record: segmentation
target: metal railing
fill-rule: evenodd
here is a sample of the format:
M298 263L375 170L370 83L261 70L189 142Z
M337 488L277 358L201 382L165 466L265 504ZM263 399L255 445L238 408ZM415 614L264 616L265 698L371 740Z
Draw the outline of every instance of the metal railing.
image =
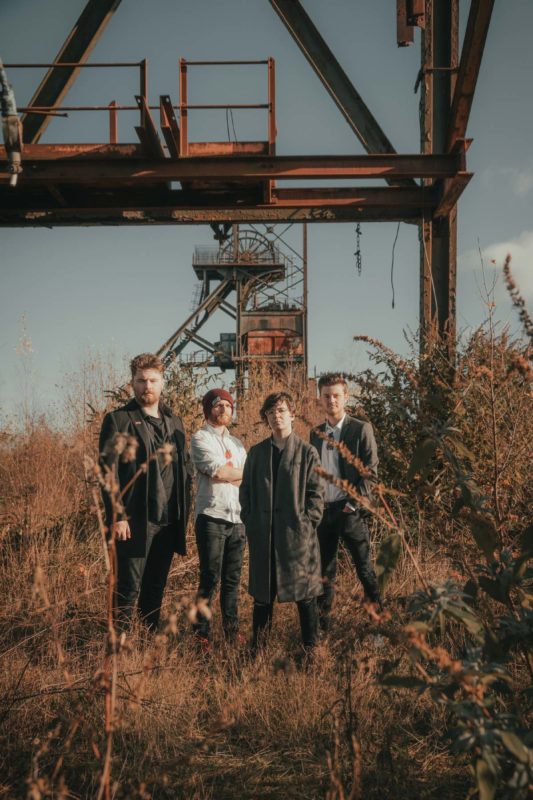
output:
M67 117L72 112L107 111L109 115L109 142L115 144L118 139L118 119L117 112L122 111L136 111L140 113L140 125L144 126L144 107L154 109L160 106L148 106L148 59L133 62L105 62L83 63L76 62L26 63L13 63L4 66L14 69L46 68L51 69L89 69L131 68L139 70L139 89L140 97L145 102L138 105L123 105L112 101L107 104L89 105L31 106L19 107L19 112L27 114L35 114L59 117Z
M278 248L273 247L271 250L263 250L259 253L247 252L243 252L233 253L229 250L222 250L215 246L196 246L193 256L193 266L205 264L237 264L240 262L248 264L252 263L263 264L277 264L284 265L286 260Z
M275 62L272 57L265 60L235 60L191 61L181 58L179 62L179 87L180 99L179 103L180 117L180 155L189 155L188 126L188 114L190 110L223 109L268 109L268 127L267 138L269 155L275 155L276 126L275 109ZM268 74L268 102L264 104L190 104L188 100L188 87L187 78L188 68L192 66L225 66L227 65L266 65Z
M275 119L275 63L273 57L265 60L223 61L190 61L179 59L179 84L180 96L179 103L171 107L180 112L180 155L189 155L188 126L188 113L193 110L222 109L228 110L239 109L264 109L268 111L268 131L267 136L268 154L275 155L276 124ZM268 73L268 103L246 104L233 103L227 104L189 104L188 99L187 74L188 67L209 66L216 65L266 65ZM84 105L73 105L31 106L20 107L19 111L25 114L35 114L66 118L71 112L109 112L109 142L116 145L118 136L118 112L129 111L138 111L140 115L140 126L145 127L145 110L160 110L160 105L150 105L148 101L148 59L139 61L129 62L96 62L92 63L60 62L10 63L3 66L10 69L33 69L37 68L58 69L94 69L131 68L139 70L139 84L140 102L136 105L119 104L114 100L106 104Z

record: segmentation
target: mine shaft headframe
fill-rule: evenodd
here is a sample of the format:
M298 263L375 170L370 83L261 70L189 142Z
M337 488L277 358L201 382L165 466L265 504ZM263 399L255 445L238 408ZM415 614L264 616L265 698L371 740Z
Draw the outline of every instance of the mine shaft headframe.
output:
M189 316L162 346L157 353L168 363L175 359L186 364L192 363L225 369L235 369L238 380L246 373L251 363L258 360L265 360L283 367L289 363L298 365L305 370L307 363L307 230L303 225L303 246L301 254L287 241L285 235L290 226L280 231L269 225L263 232L255 226L233 226L230 237L217 247L209 246L196 246L193 258L193 268L200 282L201 292L195 295L195 307ZM235 325L233 332L221 333L217 342L205 338L202 329L217 311L223 311L231 317ZM233 292L235 296L234 305L228 299ZM189 347L194 345L198 349L191 353Z

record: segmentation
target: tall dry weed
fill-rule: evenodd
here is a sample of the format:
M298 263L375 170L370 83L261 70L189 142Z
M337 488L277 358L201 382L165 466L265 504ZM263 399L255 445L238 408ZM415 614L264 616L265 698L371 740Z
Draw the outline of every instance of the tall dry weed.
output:
M198 565L190 530L190 556L173 562L158 635L149 639L139 624L115 649L116 700L109 791L115 798L325 798L463 798L472 781L470 751L450 751L450 719L461 710L446 703L461 700L478 661L467 662L474 645L464 604L487 626L508 636L507 670L512 678L510 695L496 683L493 709L503 714L519 702L525 720L529 695L519 693L528 683L527 657L512 637L524 622L520 586L510 588L512 608L484 593L482 584L494 588L520 556L518 546L532 506L526 443L531 437L531 397L523 375L508 369L520 345L482 328L458 352L458 369L452 375L446 353L425 353L421 365L416 357L402 359L377 346L373 370L357 376L357 396L379 437L385 511L374 520L372 535L382 578L387 576L385 616L366 612L351 562L340 557L337 602L331 634L310 670L297 667L298 621L293 607L279 606L268 654L252 663L243 652L226 649L215 606L213 656L201 659L194 648L186 611L195 597ZM82 455L96 456L96 432L105 402L95 407L96 415L68 433L58 434L44 423L23 433L2 432L2 520L0 590L7 601L0 613L0 797L98 797L107 741L105 702L109 692L106 641L106 566L91 488L83 467ZM298 431L304 437L319 418L314 389L295 372L287 377L259 363L250 374L247 392L240 394L235 432L250 446L267 434L258 417L263 398L270 390L287 389L297 397ZM168 381L167 401L184 417L189 434L203 422L198 398L211 386L207 376L175 371ZM482 521L495 529L494 560L479 564L479 548L472 530ZM241 606L244 633L250 633L251 603L243 591ZM467 600L456 592L472 579L477 599ZM437 627L405 632L414 622L428 625L428 613ZM403 538L400 548L384 546L398 530ZM476 516L464 517L469 503L480 503ZM497 758L509 755L499 738ZM495 474L494 429L499 449ZM118 392L107 399L113 404L125 395Z

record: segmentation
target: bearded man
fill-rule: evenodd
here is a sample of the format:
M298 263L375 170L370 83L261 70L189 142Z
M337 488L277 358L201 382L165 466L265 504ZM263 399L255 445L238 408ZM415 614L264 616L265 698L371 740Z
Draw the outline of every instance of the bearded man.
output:
M244 528L240 516L239 488L247 452L238 438L231 435L228 429L233 415L234 402L231 394L221 387L207 392L202 401L205 420L205 425L191 437L191 459L198 473L195 516L195 527L200 566L198 597L206 601L209 607L219 584L223 631L226 641L232 643L239 639L238 598L245 542ZM209 649L210 622L209 615L202 612L200 607L194 629L200 646L205 650Z
M174 552L186 555L185 537L190 497L190 477L185 434L182 422L160 399L164 387L163 362L154 354L144 353L134 357L130 364L134 398L124 406L107 414L102 424L99 447L103 469L114 471L120 494L120 503L104 491L104 500L108 530L114 526L117 560L117 577L115 603L119 628L128 629L136 605L143 621L152 632L157 628L165 586Z

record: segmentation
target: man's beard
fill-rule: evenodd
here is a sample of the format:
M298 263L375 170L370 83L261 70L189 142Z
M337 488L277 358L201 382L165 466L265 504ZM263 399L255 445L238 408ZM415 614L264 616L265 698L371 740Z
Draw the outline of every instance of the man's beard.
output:
M217 415L211 414L209 421L211 424L215 426L228 425L231 421L232 416L228 413L223 413L225 414Z
M156 394L151 391L144 391L137 399L142 406L146 406L154 404L157 400Z

